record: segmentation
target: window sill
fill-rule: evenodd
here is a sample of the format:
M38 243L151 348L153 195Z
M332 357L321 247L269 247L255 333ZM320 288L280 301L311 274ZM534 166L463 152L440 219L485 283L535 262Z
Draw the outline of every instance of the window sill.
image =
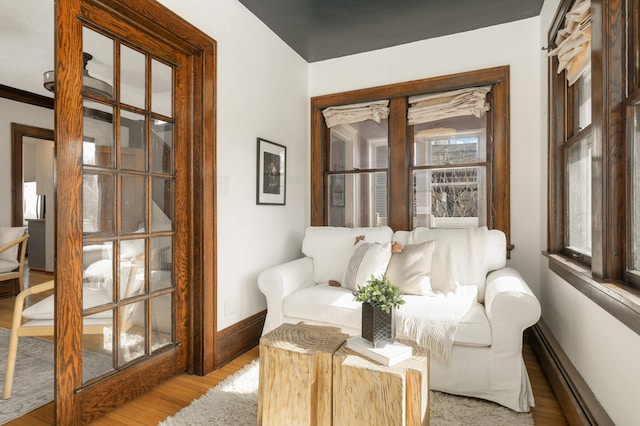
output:
M640 335L640 292L615 282L604 281L593 277L590 270L583 265L568 258L557 254L543 253L548 259L549 268L555 273L636 333Z

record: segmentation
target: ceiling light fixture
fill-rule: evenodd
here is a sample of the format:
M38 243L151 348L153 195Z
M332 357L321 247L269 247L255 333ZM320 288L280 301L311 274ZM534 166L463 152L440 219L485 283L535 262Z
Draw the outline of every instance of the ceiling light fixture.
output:
M88 62L94 57L90 54L83 51L83 59L84 63L83 68L83 92L87 93L91 93L99 96L103 96L112 99L113 95L113 89L111 85L104 81L90 76L87 67ZM44 80L44 88L53 93L55 89L55 71L48 71L43 74Z

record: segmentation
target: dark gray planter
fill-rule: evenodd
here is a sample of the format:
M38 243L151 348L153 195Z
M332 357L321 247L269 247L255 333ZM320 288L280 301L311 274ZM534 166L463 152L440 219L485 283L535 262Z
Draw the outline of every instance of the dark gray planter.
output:
M396 334L395 319L393 312L393 307L389 313L384 312L381 308L373 306L365 301L362 305L362 337L372 343L374 348L379 348L383 347L388 343L393 343Z

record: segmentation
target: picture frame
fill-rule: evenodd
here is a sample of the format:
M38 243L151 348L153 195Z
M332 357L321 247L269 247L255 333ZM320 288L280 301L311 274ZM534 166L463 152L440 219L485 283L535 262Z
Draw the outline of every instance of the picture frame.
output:
M257 162L256 185L256 204L261 205L286 205L286 146L275 143L262 138L257 138Z

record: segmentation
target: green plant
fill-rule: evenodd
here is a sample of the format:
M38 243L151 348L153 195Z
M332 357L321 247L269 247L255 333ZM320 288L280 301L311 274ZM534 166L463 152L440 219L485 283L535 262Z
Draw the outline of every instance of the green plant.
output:
M380 307L385 313L390 313L391 308L397 308L406 302L403 299L403 294L397 286L391 283L385 274L377 278L371 275L371 279L367 281L367 285L358 286L356 290L352 292L355 301L362 302L366 302L370 304L374 307Z

